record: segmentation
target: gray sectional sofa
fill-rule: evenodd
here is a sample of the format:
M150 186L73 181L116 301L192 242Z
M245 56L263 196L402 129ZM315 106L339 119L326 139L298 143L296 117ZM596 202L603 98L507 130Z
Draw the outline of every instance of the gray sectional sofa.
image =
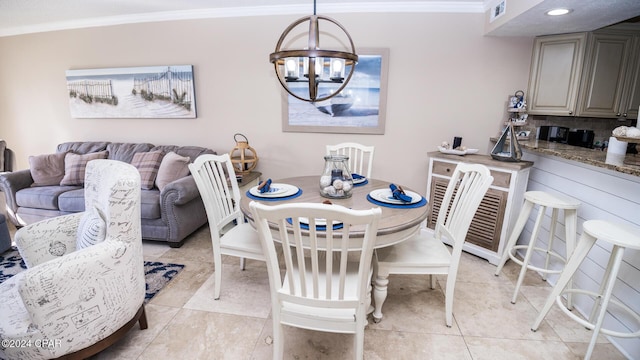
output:
M142 223L142 239L167 242L172 247L180 247L186 237L207 222L206 212L193 177L187 171L187 175L163 185L161 191L156 185L149 189L142 189L141 223ZM9 220L19 227L52 217L84 211L84 190L82 185L60 185L36 186L30 169L0 174L0 189L4 192ZM66 142L58 145L56 153L90 154L107 151L107 158L131 163L136 153L146 153L159 151L165 154L173 152L181 157L188 157L191 162L202 154L216 154L213 150L201 147L164 145L158 146L147 143L81 142ZM40 172L48 169L42 169L40 164Z

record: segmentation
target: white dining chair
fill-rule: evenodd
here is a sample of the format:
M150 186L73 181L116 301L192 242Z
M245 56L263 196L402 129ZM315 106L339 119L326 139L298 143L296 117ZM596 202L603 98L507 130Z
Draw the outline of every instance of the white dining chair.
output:
M371 178L373 159L375 147L373 146L367 146L351 142L347 142L335 145L326 145L326 155L344 155L349 157L348 165L351 172Z
M374 258L377 262L373 297L375 304L373 315L375 322L379 322L383 316L381 309L387 295L388 275L393 274L421 274L430 275L431 288L435 289L436 283L435 275L447 275L445 297L445 320L448 327L452 327L453 298L457 275L462 249L469 227L474 215L493 179L488 168L484 165L459 163L455 169L444 195L439 211L435 231L424 229L413 237L390 247L377 249ZM441 241L442 237L449 239L453 245L452 251Z
M222 255L240 257L240 265L243 271L245 267L245 258L262 261L266 260L256 231L250 224L246 222L243 214L240 209L240 193L232 162L228 154L220 155L205 154L198 157L189 167L194 178L203 201L207 215L213 246L215 283L214 294L214 299L218 300L220 296L222 275Z
M268 206L252 201L250 206L266 257L271 293L273 328L273 359L282 359L284 351L283 325L318 331L354 334L354 351L356 359L362 359L364 351L364 330L367 323L367 312L371 303L372 256L381 209L354 210L338 205L315 203L302 203ZM365 225L364 237L355 238L350 235L351 226ZM282 246L282 257L277 256L273 232ZM355 241L362 242L360 250L352 246ZM336 224L319 229L323 224ZM280 273L284 269L284 278Z

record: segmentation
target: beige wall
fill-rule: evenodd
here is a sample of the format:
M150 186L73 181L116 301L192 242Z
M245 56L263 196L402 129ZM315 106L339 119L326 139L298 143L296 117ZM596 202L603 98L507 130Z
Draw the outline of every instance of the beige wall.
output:
M233 136L237 131L245 134L260 157L259 170L268 177L277 178L299 175L313 175L322 172L324 144L353 141L377 146L373 175L425 192L427 176L427 152L435 150L441 141L463 136L463 145L486 152L490 149L488 139L499 132L501 122L507 118L504 109L508 95L527 86L532 39L496 38L484 37L484 14L326 14L337 19L348 29L357 47L388 47L390 55L386 131L385 135L365 135L298 133L283 133L281 129L281 90L268 59L280 34L297 16L256 17L181 21L103 27L0 38L0 135L16 153L16 169L28 168L28 155L54 152L58 143L67 141L96 140L206 146L220 152L228 152L235 144ZM76 119L70 117L66 89L65 70L72 69L164 65L194 64L198 117L194 119Z

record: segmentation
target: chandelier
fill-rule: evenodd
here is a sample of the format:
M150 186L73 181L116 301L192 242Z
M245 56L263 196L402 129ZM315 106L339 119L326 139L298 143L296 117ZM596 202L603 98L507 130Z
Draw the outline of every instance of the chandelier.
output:
M278 80L286 91L297 99L308 102L317 102L327 100L340 93L348 83L352 76L358 59L352 39L344 27L335 20L329 17L316 15L316 4L314 0L314 6L313 15L301 18L289 25L281 35L274 52L270 54L270 62L273 63ZM341 50L328 50L320 48L320 20L329 25L332 24L343 32L343 36L330 35L333 40L340 39L345 49ZM283 45L294 41L298 37L291 32L300 25L308 22L308 41L302 49L282 49Z

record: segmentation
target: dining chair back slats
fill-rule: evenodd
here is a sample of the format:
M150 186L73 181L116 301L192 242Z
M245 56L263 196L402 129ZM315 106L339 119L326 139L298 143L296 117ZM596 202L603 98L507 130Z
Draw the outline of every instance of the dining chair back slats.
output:
M215 278L214 299L219 299L220 294L222 263L222 255L230 255L240 257L242 270L245 266L245 258L257 260L265 260L257 233L249 224L245 222L245 218L240 208L240 193L233 165L228 154L219 155L205 154L199 156L189 167L203 202L207 215L212 243L215 270L214 274Z
M270 206L251 201L250 206L266 256L271 290L272 314L274 325L274 359L282 359L282 324L320 331L356 334L354 344L356 357L361 359L363 355L364 328L367 323L366 313L371 301L368 291L371 283L373 247L375 243L379 219L381 215L380 207L367 210L353 210L342 206L313 203L295 203ZM348 246L354 241L351 235L351 225L365 226L361 249ZM274 240L282 245L282 260L278 258ZM342 223L342 228L336 229L331 225Z
M453 297L461 253L470 224L482 200L493 180L489 170L485 165L460 163L456 167L444 194L433 233L425 229L411 238L390 247L377 250L377 271L374 296L375 300L374 321L379 321L382 317L381 307L386 298L388 278L389 274L425 274L431 276L431 289L435 288L435 281L434 274L446 274L445 305L445 320L447 326L452 327L452 319ZM442 242L443 237L454 245L451 250Z
M367 178L371 178L373 159L375 147L373 146L366 146L361 144L349 142L333 145L326 145L326 155L344 155L349 157L348 164L350 171L367 177Z

